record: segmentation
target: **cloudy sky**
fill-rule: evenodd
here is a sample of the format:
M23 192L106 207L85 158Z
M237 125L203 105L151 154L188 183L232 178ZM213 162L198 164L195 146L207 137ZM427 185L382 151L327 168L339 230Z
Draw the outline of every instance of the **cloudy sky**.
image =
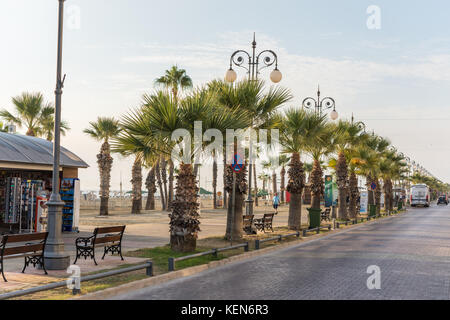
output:
M447 16L450 3L444 0L417 1L359 0L324 1L282 0L278 1L144 0L66 0L63 71L67 74L63 99L63 118L69 122L72 129L61 143L88 162L91 167L80 172L83 189L98 189L96 158L100 144L83 135L82 130L98 116L120 116L131 108L139 105L142 94L153 90L153 81L174 63L186 69L196 85L224 76L232 52L237 49L249 49L255 31L259 50L272 49L279 54L279 67L285 77L281 84L291 89L295 97L291 105L299 105L306 96L314 95L319 82L323 95L335 97L340 117L350 118L351 114L381 135L388 137L398 149L417 161L440 179L450 182L450 171L445 165L450 155L448 102L450 97L450 23ZM1 0L0 5L0 107L12 110L11 97L26 91L42 91L48 101L54 101L56 65L57 0ZM118 190L121 174L126 190L130 185L130 171L132 160L115 157L111 188ZM380 28L373 28L374 11L367 9L372 6L380 9ZM202 169L201 185L209 183L209 167ZM269 78L267 70L260 75Z

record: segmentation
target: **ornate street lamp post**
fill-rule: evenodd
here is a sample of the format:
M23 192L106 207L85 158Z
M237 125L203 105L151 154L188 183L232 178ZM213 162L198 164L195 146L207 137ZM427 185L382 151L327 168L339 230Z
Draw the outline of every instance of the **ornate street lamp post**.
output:
M303 101L302 106L307 109L312 109L313 107L317 114L321 116L323 112L324 111L333 108L333 110L330 114L330 118L335 121L339 116L335 108L335 101L333 98L329 97L320 98L321 93L320 91L320 87L318 87L317 96L317 101L315 98L309 97L305 98Z
M351 122L352 124L356 124L359 128L364 130L364 133L366 133L366 126L364 122L360 121L359 121L355 123L354 120L354 116L352 112Z
M237 74L232 65L243 68L247 71L249 81L256 81L261 70L274 65L274 70L270 73L270 78L273 83L279 83L282 79L282 74L278 69L278 58L275 52L271 50L265 50L257 54L256 51L256 46L255 33L252 44L252 50L251 54L244 50L237 50L231 55L230 62L230 67L226 73L225 77L225 81L232 83L237 80ZM246 201L246 215L253 215L253 201L251 193L252 187L252 180L253 144L250 130L249 157L249 162L248 197Z
M62 208L65 204L61 199L59 192L60 141L61 105L61 100L62 90L64 83L65 76L61 78L62 70L62 52L63 30L64 0L59 0L58 46L57 57L57 81L55 93L55 116L53 152L53 166L52 191L50 199L47 203L48 209L48 222L47 229L49 233L45 253L45 267L50 270L66 270L70 263L70 256L64 252L64 242L62 236Z

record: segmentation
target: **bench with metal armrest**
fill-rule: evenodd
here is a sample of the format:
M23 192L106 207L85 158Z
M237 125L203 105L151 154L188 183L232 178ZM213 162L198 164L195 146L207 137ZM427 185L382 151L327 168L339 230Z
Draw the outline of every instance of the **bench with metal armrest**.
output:
M257 230L265 232L269 229L273 232L273 225L272 227L273 219L275 213L271 213L269 214L264 214L263 218L256 219L252 220L254 221L254 224Z
M0 247L0 266L2 275L5 282L7 282L4 272L4 259L10 259L24 257L25 261L22 273L24 273L26 268L31 264L35 267L39 264L47 275L44 263L44 254L48 233L49 232L43 232L41 233L35 233L11 235L3 235ZM26 242L28 243L16 245L19 243L23 243ZM9 247L10 243L15 245ZM29 241L35 241L33 242L27 242Z
M104 251L102 261L108 252L112 254L116 253L120 255L121 259L124 260L122 255L121 246L123 234L126 226L116 226L114 227L97 227L94 231L93 235L89 237L80 237L76 239L76 258L73 264L76 264L78 258L90 258L94 260L95 265L97 265L95 258L95 248L99 247L103 247Z

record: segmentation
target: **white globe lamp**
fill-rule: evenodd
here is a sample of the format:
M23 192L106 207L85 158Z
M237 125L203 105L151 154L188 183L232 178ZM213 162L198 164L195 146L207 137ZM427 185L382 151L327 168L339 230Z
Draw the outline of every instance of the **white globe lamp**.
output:
M333 120L337 120L339 115L338 114L336 111L337 110L333 110L330 114L330 118Z
M270 77L270 78L273 83L279 83L282 79L282 73L276 68L271 72Z
M226 73L225 77L225 81L231 83L233 83L237 78L237 74L231 67Z

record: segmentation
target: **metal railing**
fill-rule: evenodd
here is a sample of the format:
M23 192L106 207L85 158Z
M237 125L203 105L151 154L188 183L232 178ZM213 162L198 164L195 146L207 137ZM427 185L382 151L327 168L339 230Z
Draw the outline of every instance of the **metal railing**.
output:
M181 257L175 258L172 257L168 258L168 270L170 271L174 271L175 269L175 262L177 261L181 261L190 259L203 256L212 254L215 257L217 257L217 253L224 251L229 250L235 249L243 247L245 252L249 252L249 244L250 243L246 242L244 243L232 246L221 248L217 248L195 254L185 256Z
M302 232L302 236L305 237L308 232L316 232L318 235L320 232L320 230L324 229L331 230L331 225L327 225L329 226L321 226L314 228L309 229L305 229L301 230Z
M153 276L153 266L152 261L147 261L146 263L138 265L105 272L86 276L80 278L79 283L83 282L88 281L99 279L124 273L130 272L143 269L146 269L146 276ZM21 290L0 294L0 300L3 300L22 296L44 291L65 287L68 285L68 281L66 280L32 288ZM81 293L80 288L76 288L76 286L72 290L73 295ZM75 286L77 278L76 280L74 276L72 283Z
M298 238L300 237L300 233L298 230L297 232L289 234L283 235L279 235L274 237L263 239L259 239L255 240L255 250L259 250L260 248L260 244L266 242L273 241L277 240L280 241L284 238L292 236L296 236Z

